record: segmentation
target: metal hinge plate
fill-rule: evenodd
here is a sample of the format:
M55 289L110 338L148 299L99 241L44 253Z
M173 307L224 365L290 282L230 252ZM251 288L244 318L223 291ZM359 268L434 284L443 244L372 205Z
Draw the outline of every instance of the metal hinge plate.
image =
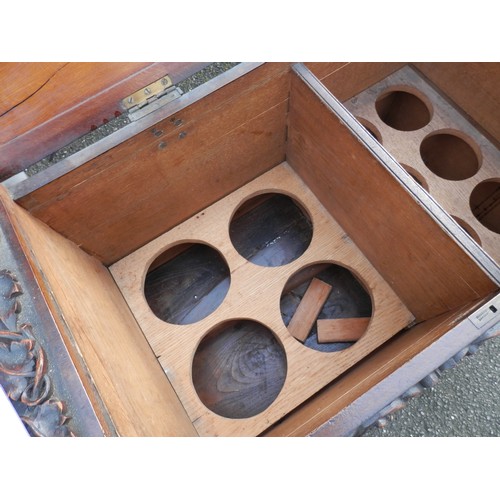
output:
M145 115L181 96L182 92L179 88L175 87L169 75L166 75L156 81L139 90L122 100L122 107L129 112L129 116L133 121Z

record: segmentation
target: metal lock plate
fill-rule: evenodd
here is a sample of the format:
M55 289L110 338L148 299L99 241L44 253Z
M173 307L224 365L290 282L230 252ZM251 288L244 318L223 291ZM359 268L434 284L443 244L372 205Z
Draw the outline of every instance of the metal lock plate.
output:
M473 323L476 328L480 328L496 319L497 321L500 320L500 294L499 294L484 305L479 309L469 316L469 320Z

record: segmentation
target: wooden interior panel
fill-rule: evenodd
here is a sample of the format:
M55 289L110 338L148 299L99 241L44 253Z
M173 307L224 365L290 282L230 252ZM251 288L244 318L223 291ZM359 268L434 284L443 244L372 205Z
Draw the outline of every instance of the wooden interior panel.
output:
M25 252L47 295L47 301L53 308L54 319L64 324L60 331L71 331L72 339L66 339L68 349L72 356L84 382L94 385L100 396L119 435L124 436L192 436L196 433L176 395L107 269L98 261L81 250L76 245L55 232L11 201L2 188L0 194L11 216L21 241L25 243Z
M433 317L491 293L497 288L466 254L412 198L397 181L359 141L332 111L328 104L335 102L335 98L302 66L297 66L299 74L292 74L289 118L287 159L324 205L394 289L419 321Z
M281 421L260 435L268 437L295 437L308 435L354 401L447 333L454 325L473 311L481 301L475 302L423 322L399 334L340 377L290 414ZM435 370L435 366L430 366L429 371Z
M35 63L0 63L0 79L4 90L0 104L0 153L2 160L1 180L25 168L88 132L91 128L115 117L115 112L121 112L120 101L128 95L169 73L175 84L207 63L182 63L178 62L162 63L134 62L106 63L102 62L54 63L39 62Z
M500 145L500 115L498 111L500 107L500 64L496 62L421 62L412 64L437 86L481 127L489 133L496 142Z
M132 135L127 141L17 201L50 226L107 264L111 264L198 211L282 161L285 156L286 121L289 67L285 64L270 64L259 67L242 78L233 81L202 99L182 109L139 134Z
M390 62L363 62L335 63L312 63L305 63L308 68L323 84L327 88L341 101L349 99L361 91L379 81L402 67L406 63Z

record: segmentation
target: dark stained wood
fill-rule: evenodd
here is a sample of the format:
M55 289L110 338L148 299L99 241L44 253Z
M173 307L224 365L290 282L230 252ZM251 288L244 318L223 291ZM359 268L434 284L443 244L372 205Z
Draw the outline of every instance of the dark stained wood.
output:
M500 62L456 62L452 63L438 62L419 62L412 65L438 87L455 103L466 113L484 130L488 132L498 145L500 141L500 115L498 111L500 107Z
M177 62L163 63L134 62L108 63L83 62L77 63L4 63L0 64L0 79L3 88L0 106L0 154L2 161L0 180L16 173L89 131L92 126L98 126L122 112L120 101L128 95L169 73L176 84L208 63L181 63Z
M111 264L282 161L285 157L285 129L287 105L289 67L285 64L271 64L261 66L247 74L245 78L236 79L215 92L167 117L149 129L131 137L123 143L61 178L18 200L21 205L29 209L33 214L107 264ZM125 195L131 189L134 195Z
M304 70L305 77L316 90L316 95L300 76L292 75L287 160L388 282L418 320L424 320L460 306L494 291L496 287L455 242L451 240L433 219L427 215L396 180L360 142L332 111L328 103L336 101L316 79L308 77Z
M38 271L25 252L22 240L13 225L2 199L3 190L0 186L0 351L4 351L0 363L0 383L10 397L20 416L28 419L27 423L34 435L60 435L68 427L76 436L111 436L116 434L102 401L92 384L87 384L88 372L78 374L79 361L73 360L64 343L64 333L45 299L45 290ZM25 362L21 363L19 358L9 367L7 361L17 354L24 358ZM7 369L10 373L3 377L1 371ZM28 359L27 371L23 366ZM17 347L12 342L21 343Z
M203 319L215 310L224 300L230 285L229 268L220 253L209 246L200 244L193 244L174 258L147 274L145 282L144 292L148 303L155 315L166 322L174 324L189 324Z
M287 367L284 349L269 330L261 324L251 321L244 320L225 323L204 338L194 356L193 363L193 383L201 400L209 409L222 416L236 419L254 416L266 409L277 397L285 381Z
M147 301L152 310L160 319L173 324L189 324L200 320L215 310L223 302L230 285L230 273L222 255L214 249L206 245L198 244L181 244L168 249L153 262L146 277L144 290ZM297 258L307 249L312 237L312 228L311 221L289 196L271 193L252 198L243 204L234 214L229 231L233 243L240 254L252 263L263 266L277 266L289 263Z
M0 189L0 199L4 204L31 267L34 271L51 314L58 327L83 382L89 385L89 392L97 392L118 435L123 436L193 436L197 434L183 407L108 270L97 260L29 214L10 199L4 189Z
M313 228L310 220L302 209L288 196L279 194L272 195L264 194L251 199L242 205L235 214L229 228L230 238L236 250L245 258L255 264L270 267L285 265L293 261L303 254L308 247L312 237ZM252 208L247 208L248 203Z

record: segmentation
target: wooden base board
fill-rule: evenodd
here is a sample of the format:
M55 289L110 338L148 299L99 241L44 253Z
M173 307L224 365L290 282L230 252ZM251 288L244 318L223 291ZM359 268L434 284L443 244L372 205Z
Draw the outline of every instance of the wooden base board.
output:
M359 119L394 157L435 199L457 222L493 259L500 263L500 235L481 224L471 211L470 202L472 192L480 183L490 180L499 181L500 153L496 146L483 135L433 87L420 77L418 73L408 65L388 77L360 93L345 103L350 112ZM392 91L403 91L415 96L414 105L409 105L405 110L403 102L393 102L394 114L391 120L400 120L396 125L405 128L412 128L419 126L419 111L423 111L418 101L430 110L430 122L414 130L398 130L390 126L382 120L377 111L376 102L387 93ZM436 149L434 156L438 172L448 177L473 175L466 178L454 180L435 174L424 162L420 147L427 138L435 141L429 148ZM447 168L443 152L451 135L450 143L458 153ZM468 167L465 160L468 154L477 156L480 168L474 174L474 167ZM461 139L470 145L471 150L464 146L460 152ZM445 133L444 140L436 139L436 132ZM427 152L431 157L433 153Z
M257 435L315 393L400 330L413 321L413 316L388 285L288 164L284 162L111 266L111 273L125 298L199 434L203 436L242 436ZM257 415L247 418L230 418L222 417L211 411L202 403L193 384L192 369L193 358L200 343L206 334L225 322L240 319L257 321L273 332L286 353L287 372L283 387L273 403ZM282 320L279 304L284 287L291 276L307 266L326 262L340 264L353 272L372 297L373 314L367 331L358 342L344 351L328 353L311 350L291 336ZM224 257L232 274L229 291L219 308L204 319L189 325L174 325L165 323L152 313L145 298L143 290L146 275L151 264L170 247L187 242L201 242L217 249ZM304 254L289 264L277 267L263 267L252 264L239 255L231 243L228 229L231 218L241 204L252 197L269 192L275 192L288 195L301 204L307 212L313 224L313 239Z

